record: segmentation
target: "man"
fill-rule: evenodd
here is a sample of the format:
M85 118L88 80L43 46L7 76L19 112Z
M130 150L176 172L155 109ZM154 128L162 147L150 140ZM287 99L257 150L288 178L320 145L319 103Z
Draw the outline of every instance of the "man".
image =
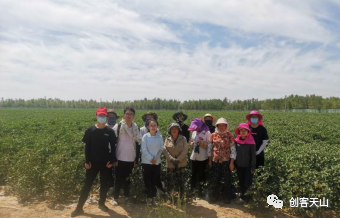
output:
M107 111L108 115L107 119L107 123L106 125L112 129L116 124L116 122L119 117L115 111L113 110L115 109L108 109ZM111 170L111 172L109 180L109 187L108 195L111 194L113 194L114 188L114 167L112 167ZM110 151L111 149L111 144L110 146Z
M82 140L85 144L85 159L86 177L85 184L82 189L78 204L75 210L71 213L71 217L74 217L78 215L83 213L83 207L91 189L93 183L99 171L100 174L100 191L99 208L103 211L107 211L109 210L105 203L107 194L109 177L110 177L111 169L113 165L116 160L115 153L115 147L117 139L114 131L106 126L106 122L108 113L106 108L102 107L96 111L96 115L97 123L94 125L89 127L85 132L85 134ZM111 145L111 153L110 150L109 145Z
M114 165L115 165L115 181L114 200L112 200L112 205L118 205L118 200L121 188L123 187L124 191L125 201L126 203L130 202L130 181L128 178L132 172L133 168L137 166L140 155L140 148L141 138L139 129L136 123L132 122L135 116L135 111L132 107L128 107L124 109L124 113L123 120L113 128L115 132L118 137L118 141L116 151L116 156L117 160Z

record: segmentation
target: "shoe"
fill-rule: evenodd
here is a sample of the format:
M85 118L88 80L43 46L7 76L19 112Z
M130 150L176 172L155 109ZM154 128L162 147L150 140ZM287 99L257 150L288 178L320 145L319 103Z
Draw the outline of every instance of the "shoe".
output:
M152 198L151 204L154 206L157 206L158 204L155 198Z
M71 213L71 217L75 217L84 213L83 209L81 208L77 208Z
M237 199L235 203L238 204L244 204L245 202L242 198L238 198L240 199Z
M152 199L151 198L147 198L146 203L147 206L151 206L152 204Z
M107 193L107 196L113 195L114 189L114 187L110 187Z
M131 202L131 201L130 197L125 197L125 202L126 204L130 204Z
M231 203L231 199L227 198L226 200L225 198L223 202L226 204L230 204Z
M118 206L119 205L117 201L113 198L112 197L111 204L114 206Z
M104 204L99 204L99 209L105 212L109 211L109 208Z

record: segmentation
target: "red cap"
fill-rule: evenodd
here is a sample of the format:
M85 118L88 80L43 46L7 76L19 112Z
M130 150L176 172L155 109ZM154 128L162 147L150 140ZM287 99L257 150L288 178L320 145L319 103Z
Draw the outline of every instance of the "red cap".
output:
M107 110L107 108L105 107L100 107L102 108L98 108L96 112L96 115L103 114L105 114L107 116L108 115Z

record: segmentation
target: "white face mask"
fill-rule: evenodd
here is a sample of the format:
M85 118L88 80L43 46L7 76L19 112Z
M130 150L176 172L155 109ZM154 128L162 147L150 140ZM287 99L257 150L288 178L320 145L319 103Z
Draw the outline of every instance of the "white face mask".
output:
M102 117L97 117L97 122L100 123L105 124L106 122L106 117L104 117L100 116Z

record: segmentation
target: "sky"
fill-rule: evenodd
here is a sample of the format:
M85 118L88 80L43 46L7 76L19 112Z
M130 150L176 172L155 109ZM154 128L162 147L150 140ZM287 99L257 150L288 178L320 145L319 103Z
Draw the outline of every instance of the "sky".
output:
M286 95L294 94L301 95L315 94L325 97L340 97L340 0L263 0L259 1L245 0L139 0L103 0L99 1L87 0L0 0L0 97L7 99L57 98L65 100L91 99L98 100L130 100L159 98L182 100L226 98L231 100L257 98L261 100L270 98L282 98Z

